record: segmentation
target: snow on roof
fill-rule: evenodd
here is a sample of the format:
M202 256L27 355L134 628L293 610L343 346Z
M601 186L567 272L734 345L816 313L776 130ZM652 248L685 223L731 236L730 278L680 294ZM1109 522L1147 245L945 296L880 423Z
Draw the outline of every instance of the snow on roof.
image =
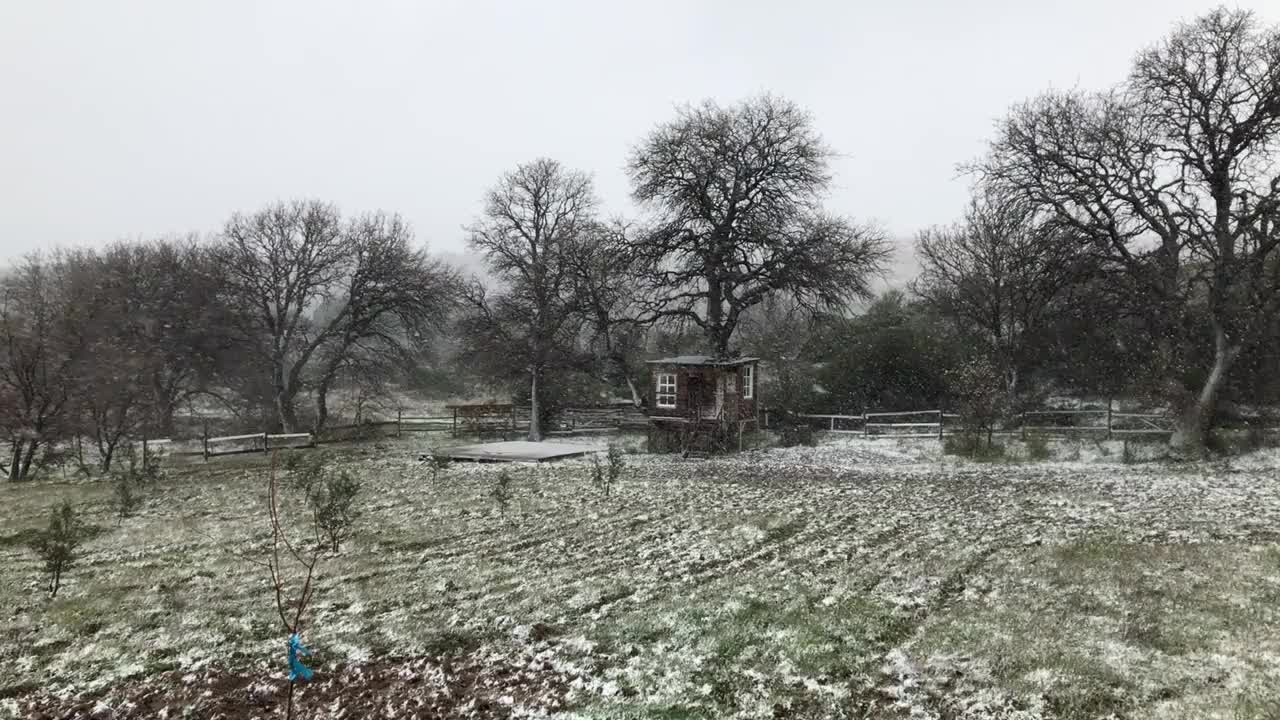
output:
M661 364L695 366L731 366L749 363L758 361L758 358L750 357L745 357L718 359L707 355L683 355L659 359L649 360L647 364Z

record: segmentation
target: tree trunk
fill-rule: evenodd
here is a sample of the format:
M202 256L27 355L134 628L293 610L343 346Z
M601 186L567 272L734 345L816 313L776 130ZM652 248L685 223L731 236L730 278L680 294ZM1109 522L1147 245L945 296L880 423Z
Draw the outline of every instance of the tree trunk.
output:
M624 377L631 394L633 405L638 408L643 406L642 398L640 394L637 386L629 374Z
M100 444L101 464L101 470L105 473L110 471L116 443L110 442L104 446Z
M540 424L540 417L541 405L539 395L539 388L538 377L540 373L540 368L534 368L531 374L530 411L530 419L528 435L528 440L534 442L538 442L542 440L542 434Z
M12 454L11 463L8 470L9 481L17 481L21 479L21 470L22 450L25 440L18 439L12 443Z
M1215 409L1217 397L1229 369L1241 349L1229 343L1221 324L1214 322L1215 345L1213 365L1198 394L1181 409L1170 442L1171 449L1181 455L1200 455L1204 452L1206 435Z
M39 439L32 439L28 441L26 452L22 460L22 464L20 473L18 477L21 479L27 479L37 450L40 444Z
M327 420L327 403L328 381L323 381L317 386L315 396L316 416L314 430L317 433L322 430ZM357 411L357 418L356 422L359 423L359 411Z
M171 438L174 433L174 418L177 403L165 393L159 392L155 395L155 402L152 419L154 424L152 429L156 437L163 438Z
M296 432L297 420L292 396L284 387L276 390L274 401L274 407L277 423L283 432L288 433Z
M288 433L296 432L297 421L294 405L294 388L290 387L286 380L283 357L274 357L272 365L273 401L276 420L282 431Z
M711 353L714 358L721 359L725 359L729 357L729 352L730 336L732 329L726 326L723 321L718 318L714 321L709 322L708 334L711 346ZM715 313L718 317L721 313Z

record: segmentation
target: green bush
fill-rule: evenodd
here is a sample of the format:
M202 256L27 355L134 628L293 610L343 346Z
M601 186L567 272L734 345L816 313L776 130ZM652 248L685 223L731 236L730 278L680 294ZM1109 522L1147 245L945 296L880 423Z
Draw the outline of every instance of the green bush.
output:
M301 493L309 501L324 481L327 471L328 457L320 452L313 452L305 455L290 453L285 462L285 467L288 471L288 486L292 489Z
M509 471L503 469L498 475L490 492L490 496L498 507L501 515L505 518L511 497L512 491L512 478Z
M619 478L625 467L625 457L622 449L616 445L610 445L607 450L606 457L606 463L602 464L597 453L593 453L591 457L591 477L593 485L607 498L610 496L612 487Z
M137 483L133 472L113 472L112 479L112 489L113 493L112 504L117 516L117 526L124 519L132 516L141 504L142 500L141 496L138 492Z
M432 454L427 458L426 462L431 475L431 480L434 485L440 474L448 470L452 463L452 458L446 455L438 455Z
M47 579L47 587L51 598L55 597L60 587L62 577L73 565L77 557L77 549L86 537L86 532L70 503L64 500L62 504L51 509L49 525L46 529L35 534L30 541L31 548L42 560Z
M361 483L345 471L327 473L321 482L314 487L310 496L317 533L326 538L332 552L338 552L342 541L350 537L354 525L360 514L355 507L355 499L361 488Z

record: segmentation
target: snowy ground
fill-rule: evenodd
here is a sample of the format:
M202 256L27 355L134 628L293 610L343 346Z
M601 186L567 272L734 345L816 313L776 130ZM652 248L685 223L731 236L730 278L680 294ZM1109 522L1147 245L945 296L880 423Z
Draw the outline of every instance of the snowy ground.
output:
M589 484L590 460L516 467L512 509L502 518L488 493L502 465L454 465L436 484L416 458L423 439L347 450L337 459L366 481L361 530L336 558L326 561L305 642L315 650L320 682L302 690L303 717L499 717L550 714L563 717L1206 718L1272 718L1280 709L1280 454L1258 454L1228 462L1176 465L1085 462L974 464L937 457L936 443L911 446L855 439L816 448L774 449L707 461L629 454L626 475L607 500ZM57 717L71 708L105 717L179 717L181 707L197 705L197 714L273 717L286 663L264 572L240 557L266 538L264 459L250 456L191 466L148 494L142 513L115 527L106 483L2 486L0 498L0 717ZM80 504L101 529L55 601L40 596L39 566L21 541L63 495Z

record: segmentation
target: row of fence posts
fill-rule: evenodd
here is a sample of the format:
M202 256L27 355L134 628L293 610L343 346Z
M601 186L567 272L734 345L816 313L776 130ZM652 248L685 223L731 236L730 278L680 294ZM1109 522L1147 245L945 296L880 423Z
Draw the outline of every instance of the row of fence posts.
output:
M1109 398L1106 409L1106 433L1108 441L1113 439L1113 399ZM945 423L945 413L941 409L936 411L937 415L937 436L940 441L944 439ZM1021 440L1025 441L1027 433L1026 411L1019 413L1019 430ZM865 412L861 416L864 437L870 437L870 429L868 420L871 415ZM837 431L837 416L833 415L829 417L829 430L833 432ZM769 410L763 409L763 428L769 429ZM848 416L856 419L858 416Z
M201 439L203 460L207 463L211 455L209 446L210 440L208 423L207 421L202 424L202 434ZM271 450L269 441L270 433L264 430L261 435L262 454L268 454ZM311 434L311 447L319 443L318 438L315 434ZM144 438L143 442L144 448L143 453L146 457L146 441ZM400 431L397 428L397 437Z

